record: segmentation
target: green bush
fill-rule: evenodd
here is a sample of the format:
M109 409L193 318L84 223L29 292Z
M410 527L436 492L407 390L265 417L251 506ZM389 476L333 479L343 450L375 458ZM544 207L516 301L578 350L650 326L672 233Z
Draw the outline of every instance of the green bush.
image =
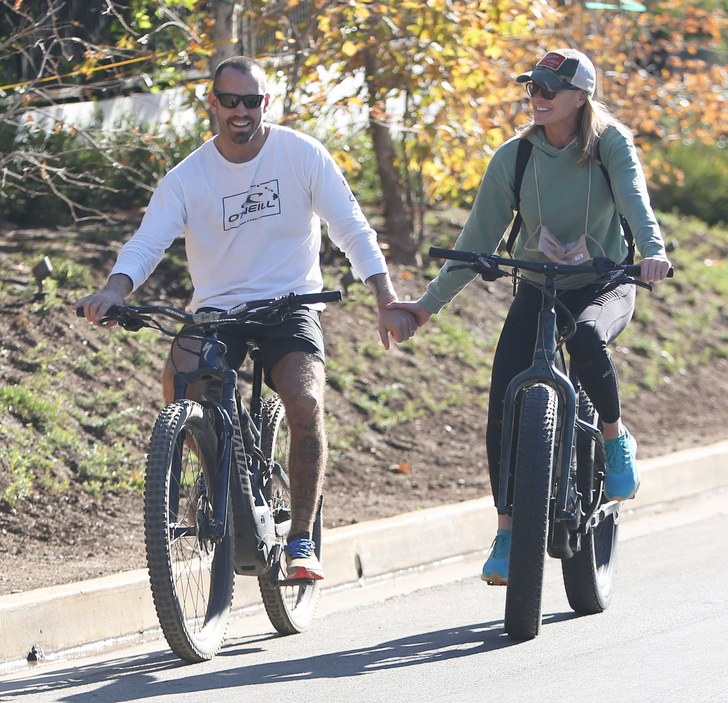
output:
M695 217L711 225L728 222L728 149L725 144L713 146L698 144L681 144L665 150L661 157L673 170L682 173L682 184L674 177L671 183L661 185L652 191L651 196L654 209Z

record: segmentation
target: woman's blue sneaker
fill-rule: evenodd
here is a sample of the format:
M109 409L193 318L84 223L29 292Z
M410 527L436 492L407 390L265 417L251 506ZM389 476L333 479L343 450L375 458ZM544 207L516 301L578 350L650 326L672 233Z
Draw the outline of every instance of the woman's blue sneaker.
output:
M611 500L626 500L634 497L640 485L640 479L636 464L637 443L625 427L624 433L615 439L603 441L606 458L605 493L606 497Z
M490 553L483 567L481 579L485 581L490 585L507 585L508 567L510 549L511 533L511 529L499 529L495 538L492 544Z

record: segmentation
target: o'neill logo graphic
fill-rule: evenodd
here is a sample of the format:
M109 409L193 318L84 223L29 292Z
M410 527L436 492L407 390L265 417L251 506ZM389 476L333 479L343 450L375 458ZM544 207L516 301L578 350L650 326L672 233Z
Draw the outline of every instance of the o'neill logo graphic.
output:
M278 181L274 179L265 183L251 186L249 191L236 195L223 198L223 221L225 230L235 229L248 222L264 217L280 214L280 201Z

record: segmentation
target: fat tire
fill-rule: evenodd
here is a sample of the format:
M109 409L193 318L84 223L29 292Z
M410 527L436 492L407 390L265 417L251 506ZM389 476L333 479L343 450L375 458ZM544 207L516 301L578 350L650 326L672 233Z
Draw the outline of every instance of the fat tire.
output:
M200 536L200 525L218 509L212 504L217 470L217 440L214 427L200 404L187 399L167 405L158 417L152 435L146 471L145 506L145 535L149 576L154 604L163 633L172 651L185 662L196 663L214 658L222 646L232 601L234 574L234 537L232 525L228 524L223 539L216 542ZM173 531L189 527L189 533L173 535ZM200 492L204 481L207 493Z
M619 523L618 512L609 516L581 537L581 548L570 559L562 561L562 573L568 602L576 613L585 615L601 613L610 605L616 574L618 531ZM599 473L604 471L604 452L584 433L580 432L577 441L577 481L579 490L589 503L599 486ZM596 424L597 414L583 390L580 395L580 417L591 424Z
M291 505L288 466L290 447L290 436L283 404L278 396L270 396L263 405L261 446L266 459L273 462L274 470L266 475L263 491L271 510L276 528L276 536L281 549L285 546L290 526ZM258 580L263 603L271 623L278 632L285 635L301 633L310 627L319 599L320 581L306 582L299 585L280 585L286 576L282 568L286 560L282 559L274 567L280 573L259 575ZM322 522L322 512L319 504L312 537L317 557L321 560Z
M513 518L504 621L505 629L509 636L518 640L532 639L539 634L541 623L543 582L547 544L554 458L554 449L557 421L557 397L554 389L542 384L534 384L522 392L513 495Z

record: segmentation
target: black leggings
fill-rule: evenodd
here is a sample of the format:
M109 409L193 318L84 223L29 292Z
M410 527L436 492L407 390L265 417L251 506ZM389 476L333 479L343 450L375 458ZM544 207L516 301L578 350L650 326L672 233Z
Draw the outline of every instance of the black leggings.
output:
M604 423L616 422L621 415L618 377L608 347L626 327L633 315L635 303L635 289L633 285L609 283L558 292L558 298L574 316L578 330L566 345L571 361L571 367ZM521 282L502 329L495 354L492 373L486 440L490 479L494 500L498 494L503 406L507 386L514 377L531 365L535 345L538 316L542 302L541 290ZM557 318L560 325L564 314L562 310Z

